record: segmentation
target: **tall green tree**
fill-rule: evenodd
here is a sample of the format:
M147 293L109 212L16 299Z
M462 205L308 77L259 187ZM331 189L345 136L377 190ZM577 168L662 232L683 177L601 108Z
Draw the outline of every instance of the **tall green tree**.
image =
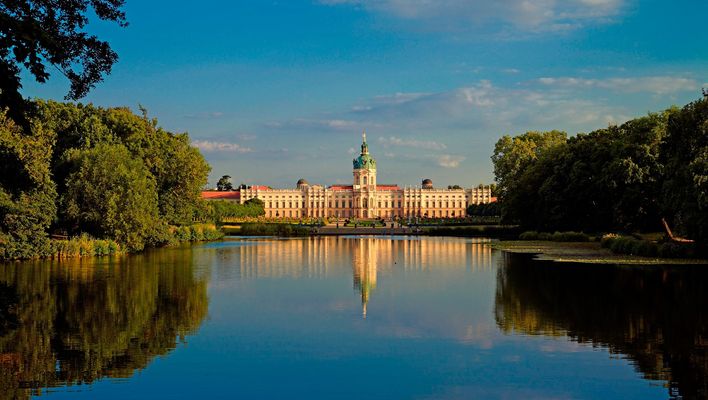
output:
M227 175L224 175L218 180L217 185L217 190L220 191L229 191L233 190L233 186L231 182L231 176Z
M498 194L502 203L502 215L504 219L511 220L518 219L521 205L514 205L526 191L520 188L520 180L526 169L536 161L543 153L556 147L564 145L567 140L567 136L565 132L553 130L546 132L531 131L521 135L513 137L506 135L499 139L495 145L494 151L492 156L495 178L497 185L495 190Z
M134 157L141 159L155 180L160 214L168 224L182 225L191 223L197 211L204 207L200 196L201 188L206 184L210 167L197 148L191 147L189 136L185 133L171 133L159 127L156 119L148 118L147 111L141 109L143 115L137 115L127 108L103 108L86 105L48 101L39 103L39 117L57 131L59 137L54 153L53 173L59 184L59 190L61 194L67 174L66 165L61 162L62 158L67 151L78 148L88 149L102 143L114 144L119 143L125 145Z
M708 246L708 95L702 99L691 103L669 117L667 129L667 136L662 148L663 152L662 156L666 165L666 178L662 190L662 199L663 211L679 232Z
M531 131L521 135L513 137L506 135L499 139L495 145L492 160L499 193L504 196L509 189L513 186L515 181L527 166L534 161L545 151L566 142L567 138L567 134L561 131L553 130L554 131L543 132Z
M25 134L21 128L4 114L0 112L0 259L28 258L46 249L48 244L47 230L56 216L56 189L51 177L50 167L51 151L55 135L37 122L33 123L30 134Z
M66 190L62 197L62 203L66 220L72 223L77 230L88 232L98 237L114 238L134 251L142 250L146 243L159 241L165 227L159 217L157 192L154 179L140 159L134 158L123 144L100 144L92 148L71 150L65 155L66 161L72 168L66 182Z
M25 100L20 93L22 68L26 70L40 83L46 82L50 76L48 67L57 68L69 81L71 86L66 98L74 100L84 97L95 84L101 81L104 75L108 74L118 57L107 42L99 40L96 36L88 34L85 30L91 15L105 21L114 22L121 26L127 26L125 15L122 9L125 0L10 0L0 2L0 109L7 108L9 117L19 124L28 132L31 126L26 112L32 108L32 103Z

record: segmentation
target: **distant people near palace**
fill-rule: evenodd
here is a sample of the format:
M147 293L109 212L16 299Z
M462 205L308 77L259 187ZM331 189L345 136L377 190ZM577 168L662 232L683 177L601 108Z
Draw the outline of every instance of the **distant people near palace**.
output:
M310 185L306 179L299 179L294 189L275 189L263 185L241 186L237 191L203 191L202 198L209 200L223 200L236 201L242 204L254 197L264 201L265 217L272 218L347 218L368 219L381 218L387 219L416 217L423 218L457 218L464 217L468 206L495 202L496 198L492 197L491 187L482 185L473 188L435 189L431 179L423 179L421 187L410 187L402 188L395 184L378 184L377 178L376 160L370 155L364 132L360 155L353 162L353 185L334 185L327 187L320 185Z

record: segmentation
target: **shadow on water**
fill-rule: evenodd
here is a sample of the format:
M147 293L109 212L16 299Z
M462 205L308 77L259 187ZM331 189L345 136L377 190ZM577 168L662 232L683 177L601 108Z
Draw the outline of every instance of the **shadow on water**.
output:
M139 256L105 259L5 264L0 269L0 399L20 399L40 394L43 388L90 383L105 377L129 378L135 371L146 367L155 356L166 354L189 334L197 330L208 313L207 280L194 274L190 249L147 253Z
M644 268L567 264L533 261L521 255L507 255L498 272L495 308L496 323L503 332L532 335L565 336L574 341L608 348L611 353L625 355L646 379L666 381L670 398L708 398L708 271L703 267L654 267Z

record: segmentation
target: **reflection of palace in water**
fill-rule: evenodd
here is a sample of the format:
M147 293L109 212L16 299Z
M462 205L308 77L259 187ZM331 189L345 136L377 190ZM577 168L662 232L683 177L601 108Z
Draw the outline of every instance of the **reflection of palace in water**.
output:
M217 261L217 273L226 274L238 274L240 279L277 278L281 277L302 278L322 278L350 268L353 274L354 288L360 291L363 315L366 316L367 306L371 293L376 287L378 274L389 274L395 268L406 270L425 270L431 268L492 269L492 251L487 239L434 238L398 237L345 237L316 237L301 239L271 240L253 240L245 242L238 252L225 251L222 258Z

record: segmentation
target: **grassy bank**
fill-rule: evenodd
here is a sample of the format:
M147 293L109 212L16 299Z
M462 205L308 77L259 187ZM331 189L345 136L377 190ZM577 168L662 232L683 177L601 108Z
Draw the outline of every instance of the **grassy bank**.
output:
M296 225L284 223L246 223L239 225L227 225L222 227L222 231L227 235L256 236L280 236L284 237L299 236L308 236L310 233L310 228L306 226Z
M516 226L500 225L474 225L470 226L448 226L426 227L423 230L423 234L435 236L449 236L472 237L479 237L481 236L497 238L517 238L520 232L519 228Z
M129 249L115 240L107 239L96 239L87 234L81 235L64 239L52 239L47 241L45 246L31 252L36 255L30 259L64 259L82 257L92 257L109 256L130 253ZM213 224L195 224L190 226L170 227L167 236L154 246L156 247L176 245L181 243L218 240L224 238L224 233ZM29 259L20 255L28 254L28 251L13 252L11 247L4 247L0 257L0 261L7 260Z
M182 242L212 241L222 239L225 234L213 224L208 224L196 224L188 226L174 227L169 228L172 236L168 244L176 244Z
M62 259L78 257L105 256L120 254L125 252L125 249L116 242L112 240L107 240L95 239L85 234L80 236L67 239L68 240L51 240L48 251L44 254L42 254L42 258Z
M617 254L606 248L603 248L599 242L564 242L542 241L502 241L491 244L493 248L504 251L514 253L536 254L536 259L564 262L571 262L601 264L647 265L678 264L708 264L708 260L647 257L633 255Z
M601 246L608 249L617 254L636 255L648 257L675 258L695 258L698 256L695 244L691 243L680 243L668 241L656 241L637 238L630 236L622 236L609 234L602 237L601 242Z

